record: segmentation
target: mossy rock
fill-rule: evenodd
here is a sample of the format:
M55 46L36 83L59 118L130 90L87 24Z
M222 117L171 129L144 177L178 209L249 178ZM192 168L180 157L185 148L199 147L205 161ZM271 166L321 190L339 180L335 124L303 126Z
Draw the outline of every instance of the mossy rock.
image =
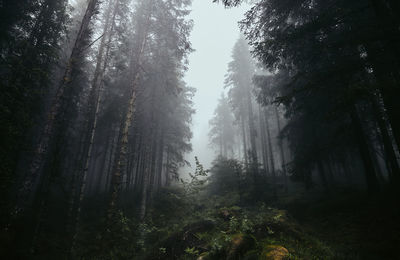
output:
M244 254L254 247L256 243L255 239L251 236L244 234L238 233L240 234L233 235L230 244L229 249L228 247L227 260L229 260L240 259Z
M264 247L260 258L262 260L280 260L287 259L289 256L289 252L285 247L277 245L268 245Z

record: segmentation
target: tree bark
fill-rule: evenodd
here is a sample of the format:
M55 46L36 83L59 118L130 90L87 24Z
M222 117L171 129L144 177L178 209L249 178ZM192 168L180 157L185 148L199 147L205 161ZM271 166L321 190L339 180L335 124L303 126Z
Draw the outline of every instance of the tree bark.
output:
M88 5L81 23L81 25L70 56L66 69L65 69L63 78L57 90L54 98L44 127L41 136L29 167L29 171L25 178L22 186L19 190L16 208L13 214L18 215L23 212L26 208L31 206L35 196L38 184L41 182L42 176L41 171L54 135L55 127L64 101L63 101L68 84L71 80L72 73L74 69L76 61L79 60L79 56L83 48L85 36L86 36L89 29L89 25L91 20L94 15L98 0L89 0Z
M141 200L140 207L139 218L142 222L144 219L146 214L147 204L148 187L149 181L149 174L150 176L149 167L149 163L150 163L148 159L150 152L148 147L146 145L145 160L145 166L143 175L142 188Z
M368 193L371 194L377 193L379 190L378 180L376 174L374 170L374 166L369 149L366 135L362 126L362 124L358 114L355 104L353 108L352 108L350 116L351 116L353 127L355 132L354 132L358 146L359 151L364 165L364 171L367 185Z
M270 156L271 173L272 177L273 193L273 194L276 199L277 195L276 184L276 179L275 166L273 153L271 137L269 124L268 119L268 114L266 109L264 114L265 116L265 121L267 133L268 143L269 148L270 152L269 154Z
M326 173L324 167L324 166L321 159L317 155L317 160L316 162L317 166L317 170L322 184L326 191L329 191L329 187L328 182L326 177Z
M248 110L249 130L250 135L251 153L251 158L252 170L255 177L255 181L256 181L258 173L258 160L257 156L256 139L256 134L257 132L255 128L254 119L253 109L251 97L251 95L248 91L247 95L247 104Z
M382 138L384 150L387 157L388 167L390 169L389 174L390 179L394 182L398 182L400 177L400 170L396 156L393 146L393 143L391 138L389 135L388 129L386 123L384 119L384 114L376 98L374 97L373 96L372 104L375 115L378 125Z
M243 152L244 156L246 170L248 167L248 156L247 145L246 138L245 123L243 113L240 120L241 121L242 135L243 148L244 150Z
M278 138L278 143L280 151L281 156L282 168L283 178L284 176L285 192L289 191L288 190L288 181L286 167L286 163L284 151L283 147L282 140L281 138ZM281 131L281 126L280 121L279 114L277 106L274 106L275 114L278 128L278 132L280 135Z
M105 56L109 50L105 51L106 40L111 41L111 33L117 10L118 0L110 0L106 15L106 19L103 31L103 36L100 43L97 59L96 67L89 100L88 118L90 122L89 143L84 165L82 176L82 180L79 193L75 224L75 230L71 250L74 250L76 239L78 235L82 203L85 195L86 184L89 167L91 161L95 135L96 133L98 117L102 100L103 90L103 83L102 83L105 71L107 67L108 60ZM94 101L94 104L90 103Z
M266 176L269 172L268 157L266 144L267 144L265 133L266 132L265 128L265 124L263 118L262 110L261 109L261 105L259 105L259 122L260 126L261 144L263 158L263 162Z
M147 41L149 26L150 24L151 10L149 10L146 19L143 25L144 26L144 30L142 34L138 50L136 54L136 59L134 63L133 76L133 80L131 84L131 91L127 111L123 123L123 127L119 130L121 130L121 137L119 149L117 153L117 157L115 169L112 176L112 187L111 196L109 204L108 220L111 221L116 209L116 204L120 195L121 183L122 170L124 166L126 159L128 143L128 138L130 126L134 115L135 109L135 105L137 94L137 86L139 81L142 58L146 45ZM152 8L152 2L148 3L148 7Z

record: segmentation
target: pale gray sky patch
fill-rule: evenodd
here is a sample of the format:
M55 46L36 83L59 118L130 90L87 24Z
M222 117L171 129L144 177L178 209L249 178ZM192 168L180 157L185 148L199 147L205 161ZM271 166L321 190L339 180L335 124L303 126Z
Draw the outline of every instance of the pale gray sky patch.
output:
M194 0L190 17L194 22L194 28L191 36L191 40L193 47L196 51L189 56L189 70L185 76L185 80L189 86L195 87L198 90L194 99L196 113L193 119L193 130L194 136L192 141L193 147L193 152L187 155L187 159L191 162L193 169L194 163L194 156L198 156L201 163L208 168L215 157L215 154L209 146L208 134L209 128L209 121L217 104L217 101L224 88L224 76L227 72L227 68L228 64L231 60L231 51L240 33L237 22L243 19L245 11L249 9L248 5L244 5L237 8L226 9L220 4L212 3L212 0Z

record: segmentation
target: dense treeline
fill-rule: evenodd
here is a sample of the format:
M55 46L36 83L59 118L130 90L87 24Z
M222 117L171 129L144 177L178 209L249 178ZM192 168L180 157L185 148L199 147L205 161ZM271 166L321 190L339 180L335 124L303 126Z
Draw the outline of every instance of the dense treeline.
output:
M216 108L214 117L210 122L210 144L218 150L221 157L232 159L236 159L242 162L247 173L253 180L253 184L260 184L259 180L271 177L273 184L273 190L278 187L288 190L287 158L289 151L285 141L279 136L284 123L282 108L273 105L265 106L256 96L260 91L256 89L253 80L254 75L263 72L257 68L255 62L252 58L248 44L244 38L240 38L234 47L232 55L232 60L229 64L225 82L228 98L222 95ZM271 189L268 187L264 187L261 185L260 189Z
M261 0L255 2L240 25L263 72L253 72L254 93L259 104L269 112L264 119L265 130L260 129L259 135L249 134L250 146L243 149L250 151L249 156L244 158L246 162L257 159L252 137L259 136L270 145L268 123L274 116L278 119L274 125L278 132L278 138L271 152L263 148L272 157L281 155L284 174L287 168L292 180L304 182L308 189L317 183L329 191L333 186L342 185L353 187L366 187L372 195L388 184L397 185L399 180L398 145L398 111L396 99L398 95L398 49L399 33L396 26L398 22L398 5L393 1L342 1L338 0L326 1L279 1ZM272 168L271 176L275 177L273 158L268 166L264 161L264 169ZM242 1L222 1L227 6L237 6ZM285 124L279 123L279 117L285 114ZM232 104L237 107L240 103L232 98ZM252 133L252 124L248 123L249 127L248 131ZM286 149L291 159L286 158ZM248 108L248 118L252 118ZM233 59L237 61L234 50ZM243 99L244 95L238 95Z
M162 0L138 1L117 0L101 1L94 0L73 2L36 0L38 1L3 1L1 8L1 134L2 138L1 155L1 189L2 193L1 222L6 231L5 238L16 257L46 257L57 255L73 256L81 252L79 241L87 221L85 210L87 202L95 200L104 220L104 230L111 230L120 219L120 210L134 201L136 215L143 219L154 194L162 187L167 186L177 177L178 168L186 164L184 154L190 150L192 106L193 89L184 84L183 75L187 68L187 56L192 50L188 38L192 25L186 18L189 0L166 1Z

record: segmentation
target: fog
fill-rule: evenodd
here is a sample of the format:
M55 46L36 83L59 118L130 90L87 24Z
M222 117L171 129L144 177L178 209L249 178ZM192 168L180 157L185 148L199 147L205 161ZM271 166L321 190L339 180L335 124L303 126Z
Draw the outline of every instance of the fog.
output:
M319 259L398 259L400 220L400 84L400 7L396 0L355 1L333 0L53 0L0 0L0 255L0 259L136 259L140 260Z
M192 7L192 11L189 18L194 20L194 27L190 37L191 42L195 51L189 56L189 69L186 75L185 80L189 86L195 87L197 90L194 100L196 112L193 118L193 137L192 142L193 148L193 152L187 155L187 159L193 167L194 161L194 156L198 156L201 163L208 168L215 157L215 152L209 145L208 133L209 131L209 121L212 116L218 100L222 91L224 91L224 76L227 72L228 64L231 60L232 49L240 34L238 23L244 17L244 13L249 9L248 5L243 4L239 7L227 9L220 4L215 4L210 1L198 0L194 0Z

